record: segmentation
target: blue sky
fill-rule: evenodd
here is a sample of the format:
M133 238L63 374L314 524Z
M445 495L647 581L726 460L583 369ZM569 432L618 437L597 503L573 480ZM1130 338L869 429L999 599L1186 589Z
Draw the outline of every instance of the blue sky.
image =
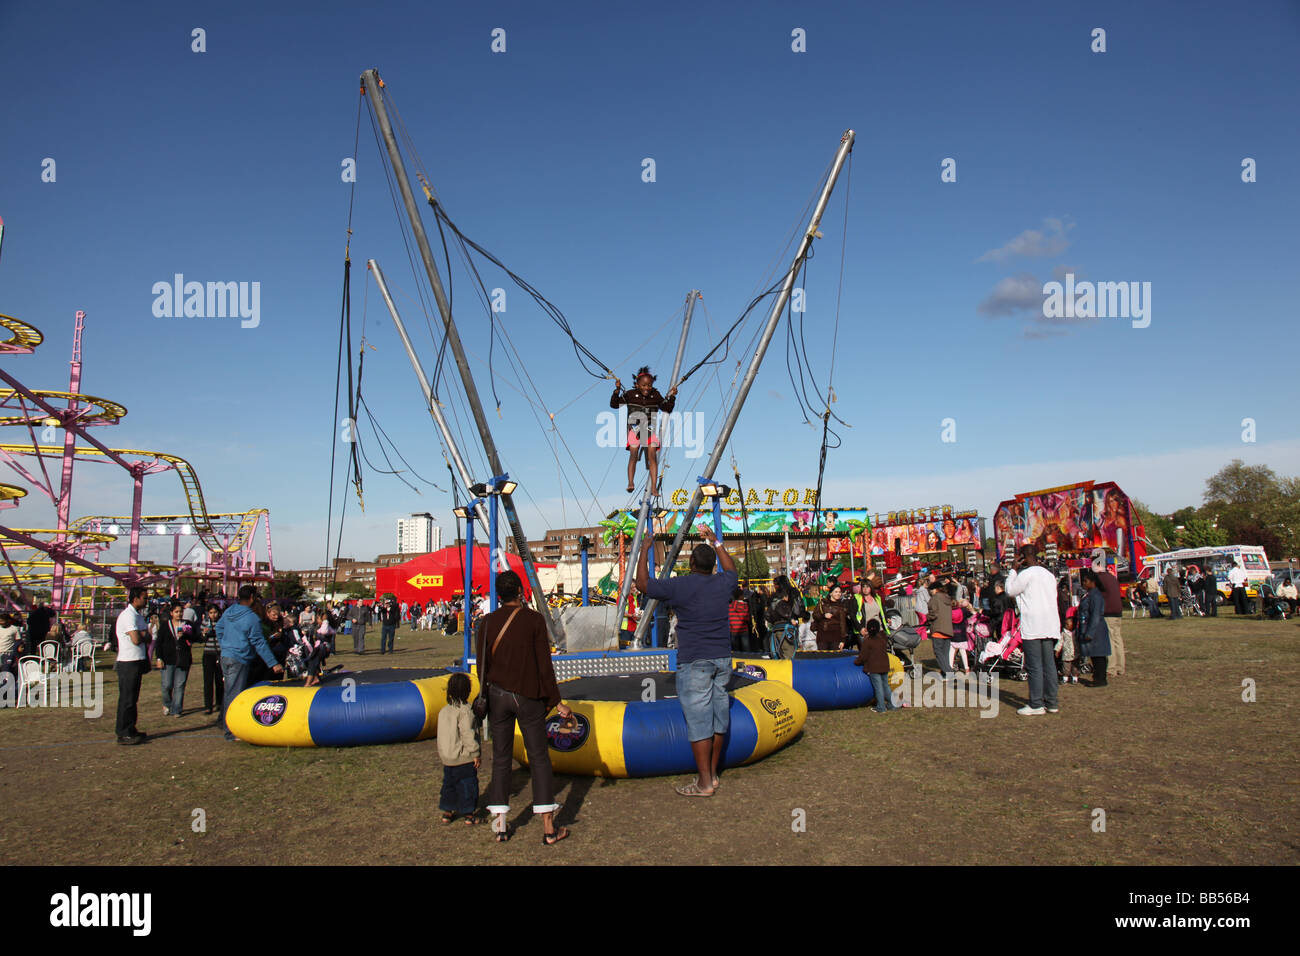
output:
M0 310L42 328L45 345L4 365L31 387L65 388L73 311L87 311L85 391L125 403L130 415L99 436L113 446L167 449L193 462L212 510L272 509L277 566L311 567L323 560L342 262L349 197L339 166L353 151L360 71L378 67L452 218L564 310L579 338L626 380L645 361L667 378L677 329L628 354L675 313L689 288L703 290L687 362L703 356L765 278L847 127L858 131L851 176L836 189L807 279L809 356L821 385L829 373L841 244L846 260L834 375L844 445L828 454L825 502L884 510L940 503L991 510L1014 492L1086 479L1111 480L1163 510L1198 502L1204 478L1233 456L1300 473L1294 366L1300 10L1293 2L1255 2L1245 12L1212 3L794 4L153 4L111 5L0 3L0 51L11 78L0 147ZM507 464L527 491L520 508L529 536L624 505L625 453L595 443L608 389L580 369L564 336L511 286L502 321L555 420L598 500L540 430L497 351L498 419L487 380L487 318L457 271L457 317ZM366 324L366 401L415 470L448 489L439 443L363 262L378 258L430 365L433 353L375 144L363 118L352 241L354 331ZM820 431L804 425L794 403L780 333L731 445L747 485L782 488L815 484ZM1122 318L1047 324L1021 298L987 305L1005 279L1030 289L1069 269L1081 280L1151 282L1151 325L1139 330ZM350 503L342 553L364 557L393 549L396 516L429 509L449 524L450 494L368 473L364 516ZM188 280L260 282L261 325L244 330L237 319L155 318L151 288L178 272ZM74 514L129 508L129 482L102 466L78 471ZM684 388L682 405L715 426L722 416L711 371ZM179 508L179 483L163 475L147 484L146 510ZM688 484L702 461L671 455L666 486ZM32 497L7 523L40 525L48 512ZM1258 182L1241 182L1242 158L1257 160ZM1106 29L1106 53L1090 52L1093 28ZM1242 443L1242 418L1255 419L1258 442ZM957 182L939 181L944 158L956 159ZM491 30L506 30L506 53L491 53ZM791 52L792 29L806 30L807 53ZM206 30L206 53L191 52L193 28ZM943 419L955 419L957 442L940 441ZM643 158L656 160L656 182L641 181ZM41 182L45 158L56 160L56 181ZM377 463L378 445L363 422L363 441Z

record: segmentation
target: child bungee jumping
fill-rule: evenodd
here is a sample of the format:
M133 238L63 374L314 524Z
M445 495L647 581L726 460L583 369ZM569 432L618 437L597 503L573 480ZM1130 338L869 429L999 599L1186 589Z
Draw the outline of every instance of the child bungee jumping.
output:
M622 405L627 405L628 434L626 447L629 451L627 492L635 491L635 477L637 458L645 452L650 481L651 496L658 496L658 471L657 452L660 446L656 425L656 411L671 413L675 405L676 387L671 388L665 398L654 387L655 376L643 365L635 375L635 388L624 390L620 380L615 377L615 388L610 403L610 408L617 409Z

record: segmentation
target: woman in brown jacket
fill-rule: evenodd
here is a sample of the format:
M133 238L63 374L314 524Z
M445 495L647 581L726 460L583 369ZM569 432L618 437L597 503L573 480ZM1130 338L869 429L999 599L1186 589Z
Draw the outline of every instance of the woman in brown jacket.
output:
M856 643L857 623L855 609L853 605L843 600L843 589L838 585L833 585L812 613L811 628L816 635L818 649L823 651L843 649L847 643Z
M543 818L542 844L551 846L570 835L566 827L555 828L554 815L556 809L554 776L549 754L545 716L554 708L565 725L572 723L572 711L561 701L550 655L549 634L541 614L522 605L522 582L516 572L506 571L497 576L497 592L502 606L482 619L477 651L477 667L480 680L487 689L493 753L492 777L488 792L488 812L494 816L492 828L497 842L506 842L513 834L507 823L514 733L516 720L525 744L533 791L533 812Z
M893 702L892 691L889 681L889 662L886 636L878 619L872 619L867 622L860 650L853 663L861 666L871 681L875 698L875 711L881 713L899 708Z

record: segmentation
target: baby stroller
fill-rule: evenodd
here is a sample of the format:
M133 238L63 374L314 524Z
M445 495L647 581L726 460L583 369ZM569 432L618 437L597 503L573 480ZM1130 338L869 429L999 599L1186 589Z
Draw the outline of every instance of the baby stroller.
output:
M1014 611L1009 609L1004 612L1001 630L1001 639L997 641L985 638L982 646L977 649L977 669L991 677L995 673L1008 676L1015 680L1026 680L1027 676L1021 647L1022 641L1018 619ZM977 635L976 642L980 643Z
M1261 581L1257 584L1260 600L1261 611L1268 620L1286 620L1290 614L1288 603L1279 597L1269 581Z
M907 625L902 625L900 620L899 626L895 627L891 624L891 629L888 635L888 651L896 656L906 669L913 666L912 654L926 636L924 628Z
M1186 616L1194 616L1205 617L1205 612L1200 603L1196 598L1191 588L1187 583L1183 583L1181 590L1181 596L1180 601L1182 613Z
M330 652L327 636L319 635L310 638L298 632L297 639L289 650L284 662L286 676L293 678L304 678L310 683L318 683L324 662Z

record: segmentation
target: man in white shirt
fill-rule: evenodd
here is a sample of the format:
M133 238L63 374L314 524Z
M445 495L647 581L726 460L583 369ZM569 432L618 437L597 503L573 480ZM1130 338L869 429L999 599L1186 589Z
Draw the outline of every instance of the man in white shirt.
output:
M1039 564L1034 547L1027 544L1020 548L1015 568L1008 573L1005 585L1005 594L1015 598L1019 609L1022 650L1028 675L1029 703L1016 712L1021 715L1033 716L1059 712L1057 675L1054 654L1056 641L1062 636L1057 597L1057 583L1054 575Z
M124 745L137 745L145 740L146 735L136 728L138 700L142 679L151 669L147 654L149 638L148 622L143 613L147 598L146 588L137 586L130 589L128 596L129 603L118 616L115 630L117 646L116 670L119 688L116 727L117 743Z
M1228 572L1228 581L1231 587L1235 613L1241 615L1248 614L1246 586L1247 581L1246 572L1238 560Z

